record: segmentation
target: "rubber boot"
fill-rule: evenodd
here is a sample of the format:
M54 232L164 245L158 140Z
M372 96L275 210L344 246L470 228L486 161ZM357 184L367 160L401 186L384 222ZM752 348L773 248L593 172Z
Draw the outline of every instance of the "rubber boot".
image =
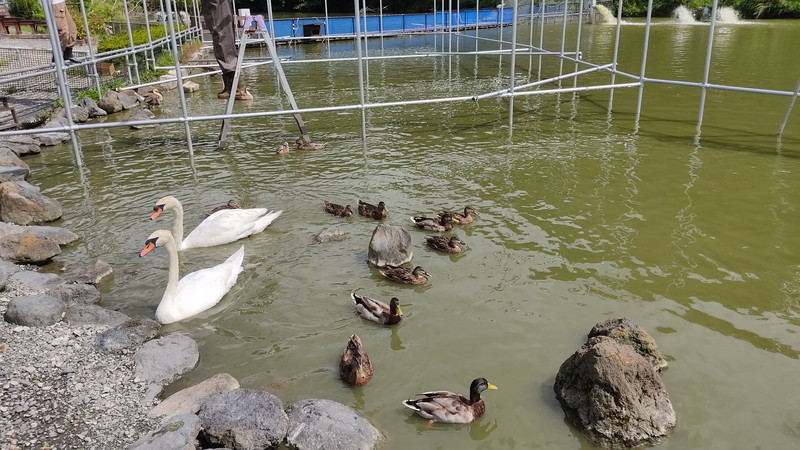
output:
M64 61L69 61L75 63L79 63L80 61L76 58L74 57L73 52L73 48L71 47L66 47L63 52L63 57Z
M227 99L230 97L233 86L234 76L235 78L235 72L227 72L222 74L222 77L224 86L222 91L218 93L218 99Z

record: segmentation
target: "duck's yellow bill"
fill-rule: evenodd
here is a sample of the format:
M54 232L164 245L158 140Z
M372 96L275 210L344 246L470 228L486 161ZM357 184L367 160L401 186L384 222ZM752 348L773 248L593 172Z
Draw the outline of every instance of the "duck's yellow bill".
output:
M490 389L494 390L499 389L496 386L491 384L492 383L487 383L488 385L488 389Z

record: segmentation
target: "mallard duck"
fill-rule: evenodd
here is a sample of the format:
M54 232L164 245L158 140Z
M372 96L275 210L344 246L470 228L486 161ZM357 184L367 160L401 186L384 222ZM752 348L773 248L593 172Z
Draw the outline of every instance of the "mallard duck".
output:
M459 244L463 245L465 243L456 236L449 237L436 235L438 236L430 236L426 237L426 243L430 248L447 253L459 253L463 251L462 247Z
M433 391L417 394L423 397L415 400L409 399L403 401L403 405L413 410L421 416L433 422L454 423L469 423L481 417L485 412L485 404L480 394L487 389L497 389L497 387L491 384L484 378L477 378L471 382L470 391L470 398L468 399L461 395L450 391Z
M475 220L472 214L476 213L474 208L470 206L465 206L463 214L457 212L449 211L442 211L438 213L440 217L445 214L450 214L454 223L463 225L472 223Z
M325 142L316 142L306 141L302 138L298 138L296 141L297 147L300 150L319 150L324 149L327 143Z
M430 231L443 232L452 230L454 222L449 212L434 218L419 216L415 216L411 218L416 227L422 229Z
M290 149L288 142L284 141L283 143L276 148L275 153L280 155L288 153Z
M144 94L143 99L144 103L148 108L152 109L161 104L163 100L163 96L157 88L155 88L150 91Z
M252 88L250 85L246 85L243 89L237 89L237 91L235 95L235 100L253 100L253 95L251 92Z
M327 212L340 217L351 217L353 214L353 212L350 205L343 206L338 204L331 203L327 201L324 201L324 210Z
M380 324L389 325L394 325L402 320L403 313L399 306L399 302L398 298L394 297L390 300L390 304L388 305L381 301L352 292L351 297L354 302L356 311L364 318Z
M386 210L384 202L380 201L377 206L364 202L359 199L358 202L358 213L363 216L371 218L375 220L382 220L388 218L388 213Z
M229 209L240 209L240 205L235 200L231 199L226 204L218 206L208 211L204 212L205 218L219 211Z
M414 269L398 266L387 266L378 270L380 273L387 278L393 281L400 283L418 285L425 284L431 275L420 266L416 266Z
M339 364L339 374L341 379L346 383L350 385L361 386L365 385L371 378L373 374L373 369L368 356L363 348L360 338L356 334L352 334L349 339Z

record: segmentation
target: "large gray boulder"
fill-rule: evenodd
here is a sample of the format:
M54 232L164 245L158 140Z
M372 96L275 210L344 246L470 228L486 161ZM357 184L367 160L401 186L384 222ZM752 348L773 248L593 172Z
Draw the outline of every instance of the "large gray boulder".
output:
M24 181L28 179L29 173L29 169L17 166L4 166L0 165L0 182L11 181Z
M0 260L0 290L4 290L8 282L9 278L14 274L21 271L19 265L12 263L8 261Z
M44 293L59 298L64 301L69 305L80 304L94 304L100 301L101 296L99 291L95 286L86 284L65 283L48 290Z
M57 274L45 273L29 270L21 270L10 275L8 281L21 286L27 289L35 291L44 291L56 287L63 282L62 280Z
M197 437L201 428L201 421L195 414L181 414L172 417L157 430L148 433L127 449L130 450L195 450Z
M598 446L612 448L630 448L645 445L655 445L669 435L676 425L676 416L663 381L650 362L629 345L620 343L606 336L595 336L587 341L580 349L562 364L556 376L554 387L555 393L569 421L581 430L588 439Z
M152 384L165 385L171 383L195 367L199 359L199 351L197 342L185 335L175 334L147 342L134 354L135 368L135 378Z
M41 149L39 141L32 135L17 135L15 136L8 136L0 137L0 149L7 149L19 156L24 156L34 154L41 154Z
M118 93L110 89L105 96L97 103L98 107L105 111L108 114L116 113L123 110L123 104L118 97Z
M77 104L87 110L88 114L90 118L103 117L107 115L107 112L98 106L97 102L89 97L85 97Z
M38 188L24 181L0 182L0 220L20 225L28 225L32 223L49 222L62 217L62 207L58 202L40 193Z
M135 318L127 321L113 328L104 331L96 336L95 347L99 352L120 352L139 348L144 343L154 338L161 327L160 323L148 318Z
M132 109L138 106L141 100L143 102L143 97L134 91L129 89L128 90L124 90L117 93L117 96L122 105L123 109L128 110Z
M288 419L280 399L268 392L251 389L237 389L226 393L213 395L203 404L198 413L203 427L201 437L211 445L243 450L251 450L277 447L284 440L288 427Z
M122 312L112 310L93 304L76 304L69 307L63 319L71 326L99 325L103 326L112 327L118 326L131 319Z
M156 117L154 113L148 109L140 108L136 108L131 111L129 118L130 121L144 121L152 119ZM156 124L137 124L135 125L130 125L130 128L136 130L147 128L155 128Z
M32 234L43 239L48 239L56 243L61 246L70 244L80 239L78 235L71 231L61 227L51 226L23 226L4 222L0 222L0 236L23 232Z
M4 320L9 323L26 326L37 327L42 327L51 325L60 321L66 309L66 303L59 299L54 297L42 294L21 296L12 298L9 302L4 316Z
M164 418L168 418L178 414L182 414L186 413L193 414L197 413L201 407L212 395L226 393L240 388L239 382L232 376L226 373L219 373L193 386L184 389L175 393L151 409L147 414L151 417L156 418L160 417Z
M18 156L16 152L7 147L3 146L3 141L0 141L0 166L13 166L20 167L25 169L29 169L29 165Z
M595 325L589 333L588 338L599 336L606 336L611 338L622 344L626 344L632 347L641 355L650 361L656 371L660 372L669 365L666 360L658 349L654 339L640 326L628 318L609 318Z
M381 267L388 265L398 266L411 261L413 254L411 247L411 237L408 231L404 227L380 224L374 230L369 244L368 261L374 265Z
M48 239L43 239L29 233L15 233L6 235L0 237L0 258L22 264L41 264L49 262L53 257L61 253L61 247L55 242Z
M88 267L74 279L76 283L95 285L100 283L109 276L113 274L113 269L109 264L99 258L92 265Z
M64 117L62 117L51 120L41 127L42 132L35 134L34 136L41 146L53 146L58 145L70 140L70 135L68 131L45 131L49 128L58 128L67 127L70 125L68 120Z
M319 399L307 399L290 404L286 409L289 420L289 428L287 434L287 442L289 446L301 450L325 449L330 450L370 450L379 447L385 440L383 434L363 415L350 407L331 400Z

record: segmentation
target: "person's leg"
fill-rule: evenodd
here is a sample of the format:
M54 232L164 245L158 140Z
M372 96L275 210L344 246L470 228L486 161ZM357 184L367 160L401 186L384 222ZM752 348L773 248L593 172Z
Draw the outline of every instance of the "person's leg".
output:
M77 28L73 19L68 9L65 8L66 30L66 42L62 42L62 46L65 46L63 56L65 60L71 61L76 63L80 61L73 56L73 48L77 41Z
M218 94L218 98L228 98L232 90L237 61L237 53L235 43L235 36L234 19L231 0L202 0L202 11L206 26L212 36L214 53L221 70L224 86L222 91Z

